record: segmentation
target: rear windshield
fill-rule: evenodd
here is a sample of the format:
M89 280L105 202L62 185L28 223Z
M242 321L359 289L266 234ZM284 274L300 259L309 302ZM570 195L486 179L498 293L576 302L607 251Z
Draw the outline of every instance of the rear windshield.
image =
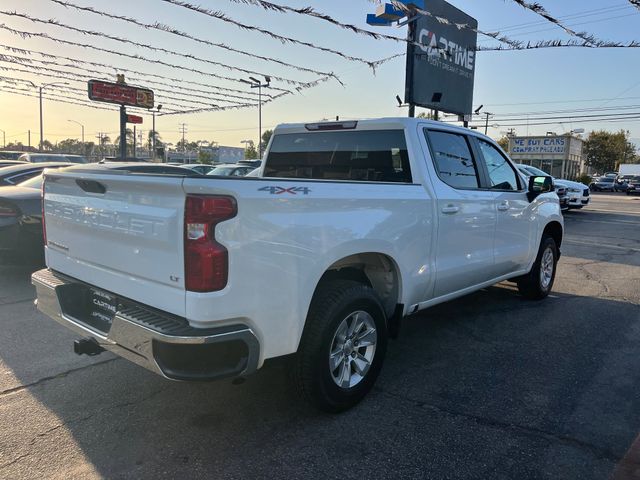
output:
M376 130L378 131L316 132L293 134L280 134L274 136L266 161L263 177L305 178L307 179L411 183L412 179L405 137L403 130Z

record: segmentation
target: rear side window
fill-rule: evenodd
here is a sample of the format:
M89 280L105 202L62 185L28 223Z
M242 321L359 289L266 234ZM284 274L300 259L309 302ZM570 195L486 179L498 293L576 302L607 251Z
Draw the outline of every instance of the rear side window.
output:
M438 176L446 183L455 188L479 188L479 180L477 167L472 155L470 147L465 136L458 134L448 132L428 130L424 129L432 151Z
M317 132L274 135L265 166L263 177L305 178L309 179L411 183L412 179L405 137L403 130L381 130L377 131Z

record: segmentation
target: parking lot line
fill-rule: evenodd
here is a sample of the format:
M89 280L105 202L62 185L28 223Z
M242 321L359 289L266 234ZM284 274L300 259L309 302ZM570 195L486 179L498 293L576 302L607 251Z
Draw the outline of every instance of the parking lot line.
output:
M640 221L636 221L616 220L612 221L598 220L591 220L579 218L575 218L569 217L572 221L590 223L614 224L623 224L640 225ZM565 220L567 220L567 217L565 217Z
M571 244L588 246L593 247L600 247L627 251L640 252L640 248L627 247L616 245L591 242L582 242L568 239L564 241Z

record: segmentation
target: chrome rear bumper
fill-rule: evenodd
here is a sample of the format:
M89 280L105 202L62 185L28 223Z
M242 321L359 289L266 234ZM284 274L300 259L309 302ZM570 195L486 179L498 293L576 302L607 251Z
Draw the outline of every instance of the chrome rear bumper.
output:
M251 329L244 325L233 325L208 329L197 329L189 326L186 320L127 299L121 299L108 332L96 328L78 306L91 286L48 269L43 269L32 274L32 283L37 289L37 307L40 311L81 336L92 338L103 348L167 378L178 380L212 380L225 377L247 375L257 369L259 354L259 342Z

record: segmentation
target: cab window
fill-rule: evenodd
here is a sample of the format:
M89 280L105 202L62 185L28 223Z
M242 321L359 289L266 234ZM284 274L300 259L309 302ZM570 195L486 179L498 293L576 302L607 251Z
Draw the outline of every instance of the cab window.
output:
M518 176L513 168L504 156L491 144L481 139L477 139L482 155L482 159L487 169L491 189L500 190L509 190L516 191L520 189L520 185L518 181Z
M425 129L425 133L434 159L434 165L440 179L449 185L455 188L466 189L477 189L479 186L479 178L477 166L474 159L466 136L449 132L430 130Z

